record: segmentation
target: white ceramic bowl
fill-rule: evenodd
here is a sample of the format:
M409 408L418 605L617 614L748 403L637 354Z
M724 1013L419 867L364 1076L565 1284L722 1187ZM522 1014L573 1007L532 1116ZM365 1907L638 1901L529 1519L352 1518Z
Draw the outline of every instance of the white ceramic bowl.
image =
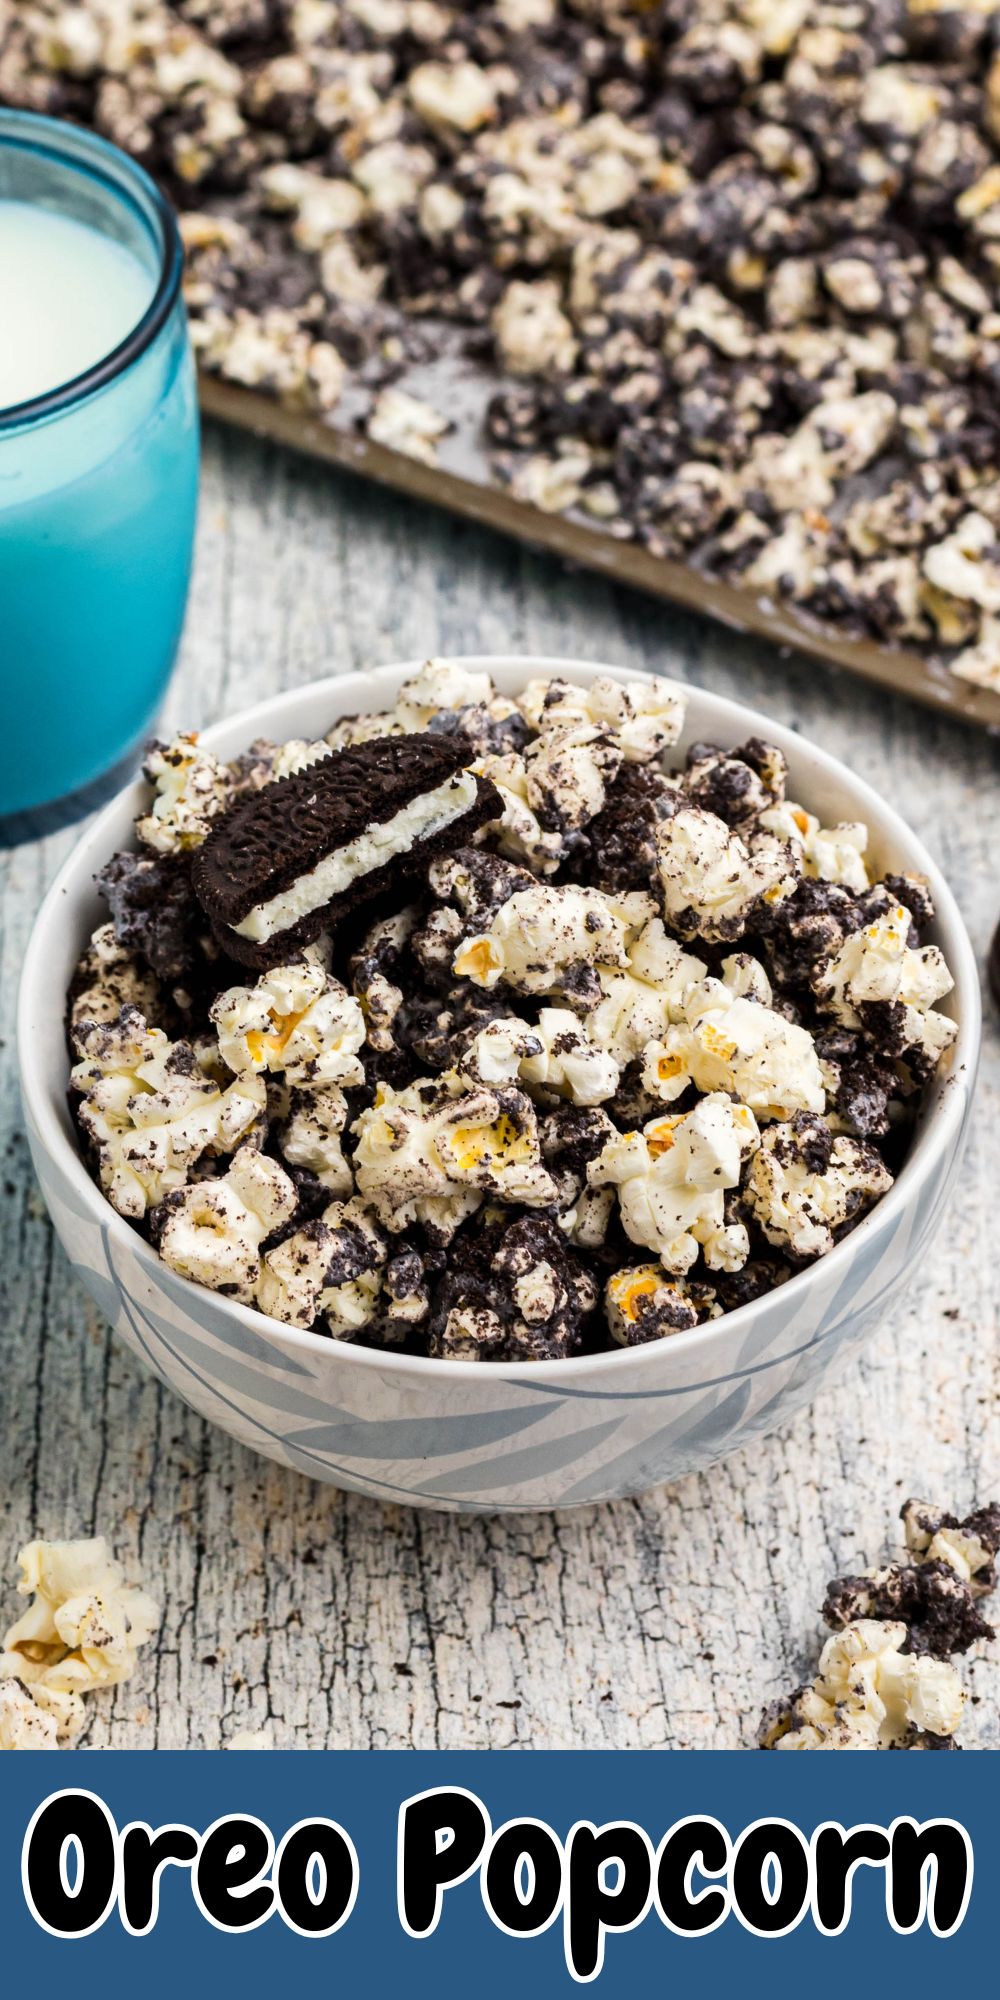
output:
M85 830L41 907L24 962L18 1028L24 1110L35 1169L60 1239L83 1283L134 1354L192 1407L247 1445L314 1478L389 1500L448 1510L497 1511L565 1506L635 1493L716 1461L784 1422L884 1317L924 1253L940 1218L963 1145L975 1072L980 1022L978 978L969 941L950 892L922 844L886 803L838 762L756 712L697 688L684 688L688 717L682 743L708 739L730 748L757 733L779 744L789 760L792 793L824 819L867 821L879 871L919 871L929 877L938 913L934 931L956 980L946 1006L959 1022L959 1036L926 1099L909 1156L891 1192L832 1253L773 1293L707 1326L639 1348L535 1365L428 1360L369 1350L293 1330L176 1276L105 1200L80 1161L67 1109L63 998L78 954L103 913L91 877L114 851L129 844L144 788L139 782L122 792ZM330 678L288 692L204 733L205 742L226 758L240 752L255 736L315 738L343 714L389 706L414 664ZM531 676L557 673L585 685L607 669L584 663L501 657L460 663L488 669L503 692L514 692Z

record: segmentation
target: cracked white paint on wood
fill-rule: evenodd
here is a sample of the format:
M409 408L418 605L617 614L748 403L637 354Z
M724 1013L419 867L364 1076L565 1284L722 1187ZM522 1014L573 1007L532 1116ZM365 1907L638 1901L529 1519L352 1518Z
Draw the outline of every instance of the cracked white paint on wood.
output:
M14 1552L25 1539L102 1532L164 1602L163 1630L131 1683L91 1704L90 1746L218 1746L237 1730L269 1723L278 1747L731 1747L748 1741L762 1703L801 1678L815 1659L824 1582L885 1552L900 1501L912 1491L964 1509L1000 1490L998 1143L1000 1038L990 1005L972 1141L946 1222L909 1295L852 1372L787 1429L711 1472L636 1500L549 1517L456 1518L406 1511L316 1485L254 1457L182 1407L113 1342L56 1248L26 1157L16 1096L13 1027L16 980L32 914L73 833L2 855L0 1266L0 1619L13 1613ZM164 720L190 727L318 674L431 653L536 650L665 671L757 704L842 756L916 824L951 880L981 958L999 908L997 744L841 676L732 635L271 448L211 430L206 441L197 567L183 651ZM967 1744L1000 1747L1000 1645L971 1664Z

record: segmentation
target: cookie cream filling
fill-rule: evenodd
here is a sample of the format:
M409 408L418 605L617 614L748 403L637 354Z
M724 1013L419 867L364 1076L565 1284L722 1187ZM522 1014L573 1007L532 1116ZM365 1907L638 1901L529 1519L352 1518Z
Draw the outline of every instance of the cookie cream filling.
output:
M461 772L413 800L386 821L370 823L358 837L331 853L284 891L257 906L233 928L236 934L258 943L266 942L342 894L354 881L410 850L418 840L435 836L471 809L477 798L477 780L471 773Z

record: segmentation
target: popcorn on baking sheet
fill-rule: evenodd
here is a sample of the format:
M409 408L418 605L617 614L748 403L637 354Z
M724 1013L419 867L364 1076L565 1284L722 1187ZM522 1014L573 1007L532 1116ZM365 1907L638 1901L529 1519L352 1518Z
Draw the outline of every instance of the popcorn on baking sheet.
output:
M124 1584L122 1567L111 1555L106 1541L102 1538L62 1542L33 1541L19 1552L19 1593L32 1601L0 1640L0 1747L52 1747L52 1740L67 1741L79 1733L85 1718L83 1697L98 1688L120 1684L134 1673L139 1648L149 1640L159 1624L159 1607L141 1588ZM4 1733L15 1739L4 1745Z
M642 1130L615 1135L588 1168L588 1178L593 1187L611 1183L617 1190L623 1226L631 1240L657 1253L666 1272L682 1277L702 1253L708 1270L738 1269L749 1255L749 1238L741 1222L726 1223L725 1194L739 1185L744 1162L761 1142L752 1111L718 1092L703 1098L691 1113L652 1120Z

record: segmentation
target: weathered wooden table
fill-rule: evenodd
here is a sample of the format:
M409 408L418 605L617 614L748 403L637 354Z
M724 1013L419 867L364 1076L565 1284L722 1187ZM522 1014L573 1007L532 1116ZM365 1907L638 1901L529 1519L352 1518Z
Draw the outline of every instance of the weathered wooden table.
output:
M907 1300L850 1375L789 1428L708 1474L635 1500L558 1515L474 1519L410 1512L317 1486L252 1456L187 1411L119 1349L65 1266L35 1188L20 1127L13 1041L14 996L24 942L43 889L74 839L71 831L0 856L3 901L0 1264L0 1619L14 1614L14 1552L25 1539L103 1532L164 1602L162 1630L132 1683L91 1703L90 1746L219 1747L237 1730L269 1724L276 1747L734 1747L749 1742L761 1704L813 1668L825 1579L884 1553L901 1499L913 1492L964 1508L1000 1490L1000 1034L990 1005L973 1137L947 1221ZM657 669L733 693L816 737L894 799L947 870L981 958L1000 905L998 744L957 724L525 552L477 530L231 433L208 431L197 565L184 649L164 720L189 727L324 672L434 653L530 649ZM963 1740L1000 1749L1000 1645L967 1667L973 1694Z

